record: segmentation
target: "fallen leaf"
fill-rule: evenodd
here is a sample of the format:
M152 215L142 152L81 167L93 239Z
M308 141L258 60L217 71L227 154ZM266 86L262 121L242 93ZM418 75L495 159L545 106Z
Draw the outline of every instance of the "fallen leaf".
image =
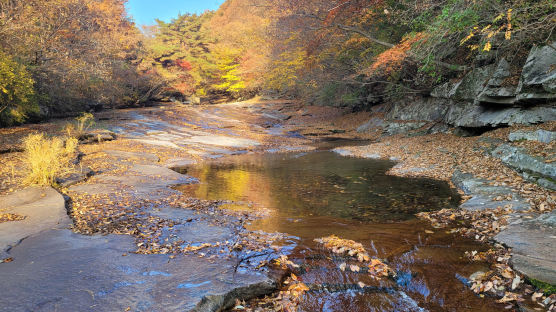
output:
M512 279L514 277L513 273L510 268L505 268L501 273L502 276L508 279Z
M360 267L356 265L350 265L350 270L353 272L358 272L360 271Z
M532 300L535 301L539 298L540 298L544 295L543 294L542 292L535 292L531 297Z
M516 276L513 280L512 282L511 289L514 290L518 287L521 282L521 280L519 276Z
M500 299L495 302L502 303L514 301L520 301L520 298L518 294L509 292L506 292L503 298Z

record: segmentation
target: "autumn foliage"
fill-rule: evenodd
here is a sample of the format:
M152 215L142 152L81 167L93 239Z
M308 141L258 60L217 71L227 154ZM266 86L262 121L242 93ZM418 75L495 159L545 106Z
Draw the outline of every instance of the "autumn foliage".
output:
M135 69L135 62L140 52L139 33L134 24L127 15L123 0L8 0L0 2L0 62L12 68L11 71L23 81L31 80L20 87L17 99L1 104L1 124L5 125L24 121L29 117L40 115L47 116L62 115L72 111L80 111L103 105L114 106L135 102L148 88L148 78L139 76ZM2 88L13 91L14 78L11 82L2 82ZM32 91L21 91L31 86Z
M407 93L424 94L440 83L459 76L482 59L505 58L510 61L535 44L554 40L556 9L551 1L504 0L495 5L482 1L455 0L399 1L369 0L226 0L217 11L208 11L201 14L180 14L169 22L157 21L156 25L137 27L126 13L125 0L6 0L0 2L0 64L3 71L21 77L22 85L16 86L11 79L1 84L0 122L4 125L20 122L37 115L51 116L103 106L120 106L167 98L186 100L189 96L211 99L246 98L259 94L299 98L310 104L344 106L363 108L394 99Z
M400 43L376 56L374 63L371 65L367 74L371 75L375 73L379 70L382 71L382 74L390 74L401 69L403 61L410 57L409 53L412 47L415 43L420 41L424 39L425 35L421 33L419 33L409 38L404 38Z

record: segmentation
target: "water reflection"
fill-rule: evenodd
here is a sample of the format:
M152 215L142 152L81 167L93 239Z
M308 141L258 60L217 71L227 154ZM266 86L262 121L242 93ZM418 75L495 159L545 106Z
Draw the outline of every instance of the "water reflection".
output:
M188 168L187 173L201 179L201 184L183 187L182 190L198 198L215 199L225 199L237 201L250 202L273 209L280 214L295 217L311 215L325 215L361 221L384 222L414 219L414 214L421 211L429 211L457 205L460 197L445 183L428 179L402 178L384 174L395 164L390 161L346 158L331 152L314 152L306 154L285 154L253 155L229 158L224 162L219 162Z
M468 276L478 270L486 270L485 263L470 263L461 256L468 250L484 250L482 246L441 229L432 229L427 223L416 219L414 213L454 207L459 203L459 195L446 183L428 179L402 178L385 174L395 164L390 161L347 158L331 152L320 151L308 153L242 155L186 168L183 170L200 180L200 184L179 187L182 191L198 198L217 200L233 200L235 203L224 208L239 210L263 207L272 210L271 217L259 220L250 225L250 229L286 233L299 238L296 242L283 242L290 245L289 257L303 268L300 278L314 289L305 295L301 307L303 311L494 311L501 309L494 301L478 298L461 281L461 276ZM338 270L339 264L350 260L332 255L312 240L331 234L361 242L371 256L385 259L399 274L396 280L373 281L368 274ZM369 286L361 290L356 286L360 281Z

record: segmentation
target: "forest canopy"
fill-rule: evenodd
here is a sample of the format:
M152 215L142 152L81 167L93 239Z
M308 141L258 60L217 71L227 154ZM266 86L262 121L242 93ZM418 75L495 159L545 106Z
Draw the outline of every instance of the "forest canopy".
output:
M106 106L115 107L139 104L164 97L185 98L246 98L259 94L303 99L308 104L349 106L360 108L408 94L424 94L443 81L459 76L478 64L505 57L511 62L522 62L524 53L533 45L553 40L556 23L556 4L550 0L447 0L412 1L408 0L226 0L217 11L179 15L169 22L157 21L156 25L139 28L127 14L124 0L0 0L0 124L8 125L43 116L54 116Z

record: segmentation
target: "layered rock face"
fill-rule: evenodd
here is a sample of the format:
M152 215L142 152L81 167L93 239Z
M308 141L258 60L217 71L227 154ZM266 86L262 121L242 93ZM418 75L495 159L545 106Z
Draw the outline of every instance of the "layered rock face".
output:
M387 121L429 121L440 122L450 126L469 129L476 128L493 128L510 125L519 124L531 125L556 119L556 42L549 45L532 48L522 69L519 80L511 79L510 63L504 58L496 63L476 68L471 71L456 83L451 81L437 87L430 93L430 97L420 97L410 98L391 104L386 109L385 117Z

